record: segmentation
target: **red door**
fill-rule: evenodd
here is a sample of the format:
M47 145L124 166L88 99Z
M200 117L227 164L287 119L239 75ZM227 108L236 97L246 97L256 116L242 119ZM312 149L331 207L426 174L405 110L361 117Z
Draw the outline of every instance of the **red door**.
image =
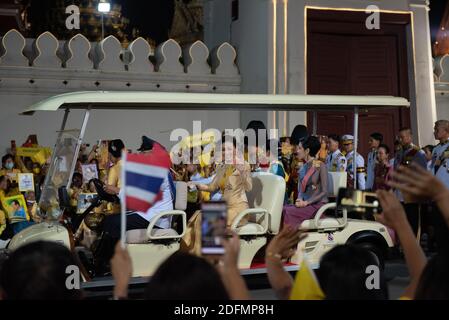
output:
M331 11L315 10L309 10L308 15L308 47L307 72L308 78L307 93L312 94L357 95L383 95L408 97L407 55L405 37L405 26L408 21L404 15L381 15L382 26L380 30L369 31L365 27L366 14L352 12L348 13ZM374 112L365 113L361 112L359 127L360 153L366 156L369 150L367 143L369 135L374 132L379 132L384 135L386 143L392 148L395 136L401 126L409 126L410 122L408 110L387 109ZM353 114L337 112L318 112L317 117L317 134L324 135L333 133L341 135L353 132ZM312 126L312 115L308 114L308 127Z

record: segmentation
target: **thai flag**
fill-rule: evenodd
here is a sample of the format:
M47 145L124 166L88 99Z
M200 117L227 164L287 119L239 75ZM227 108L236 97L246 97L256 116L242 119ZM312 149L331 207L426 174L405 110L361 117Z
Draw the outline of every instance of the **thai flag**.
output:
M161 188L163 181L167 178L171 164L170 156L166 150L161 147L155 145L151 153L147 154L127 154L124 163L123 172L124 170L125 200L127 209L135 211L146 212L156 202L160 200L162 195Z

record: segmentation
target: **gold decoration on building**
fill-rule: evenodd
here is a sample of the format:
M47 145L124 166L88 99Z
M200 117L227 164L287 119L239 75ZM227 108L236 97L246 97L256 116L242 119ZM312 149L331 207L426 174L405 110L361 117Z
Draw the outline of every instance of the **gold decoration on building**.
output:
M443 17L440 24L439 30L438 30L435 43L433 45L434 56L436 57L438 56L442 56L446 54L449 54L449 2L447 2Z
M49 7L44 10L40 8L40 1L32 1L30 8L31 14L35 18L31 21L34 36L46 31L51 31L59 40L69 39L78 33L82 34L91 41L101 41L102 33L102 15L97 9L99 0L80 0L76 1L56 0ZM111 11L108 13L104 13L104 33L105 37L112 35L116 37L122 44L125 48L134 39L140 36L140 32L137 28L130 29L130 20L122 14L122 6L111 1ZM65 8L72 4L77 5L80 10L80 30L68 30L65 25L65 21L68 16L65 12ZM156 42L148 37L147 41L154 47Z
M193 43L198 40L203 40L203 31L204 27L203 20L203 0L192 0L187 2L183 0L174 0L175 9L174 10L173 22L169 33L169 37L177 41L181 45L185 45Z

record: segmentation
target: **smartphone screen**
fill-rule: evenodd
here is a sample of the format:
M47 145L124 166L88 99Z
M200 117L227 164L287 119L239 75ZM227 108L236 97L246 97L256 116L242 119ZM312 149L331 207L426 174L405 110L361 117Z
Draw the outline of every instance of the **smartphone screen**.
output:
M222 243L226 231L227 215L227 206L225 202L207 202L202 204L201 210L202 214L201 236L202 242L202 249L201 251L203 255L220 255L224 254L224 249Z

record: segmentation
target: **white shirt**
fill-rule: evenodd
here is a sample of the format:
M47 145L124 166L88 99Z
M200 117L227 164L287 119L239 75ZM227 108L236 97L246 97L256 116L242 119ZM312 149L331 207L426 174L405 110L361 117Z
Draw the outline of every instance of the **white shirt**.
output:
M173 199L169 181L167 176L163 182L161 186L162 194L162 199L154 204L146 213L140 212L135 212L139 215L146 220L151 222L152 218L153 218L158 214L169 211L173 210ZM155 225L163 229L167 229L171 227L171 217L162 217Z
M353 161L354 155L354 151L352 151L346 156L347 162L347 166L346 170L347 170L349 177L350 175L353 179L354 171L354 165ZM366 173L362 172L361 173L357 173L357 189L361 190L365 190L366 186L365 174ZM365 166L364 158L359 154L357 152L356 161L356 168L364 168Z
M174 210L173 203L173 199L169 181L168 182L168 175L164 180L161 186L162 192L162 199L155 203L146 213L137 211L135 213L139 215L146 220L150 222L153 217L160 213L168 211ZM167 229L171 227L171 217L163 217L155 224L158 228ZM119 198L122 199L124 188L121 188L119 194Z

